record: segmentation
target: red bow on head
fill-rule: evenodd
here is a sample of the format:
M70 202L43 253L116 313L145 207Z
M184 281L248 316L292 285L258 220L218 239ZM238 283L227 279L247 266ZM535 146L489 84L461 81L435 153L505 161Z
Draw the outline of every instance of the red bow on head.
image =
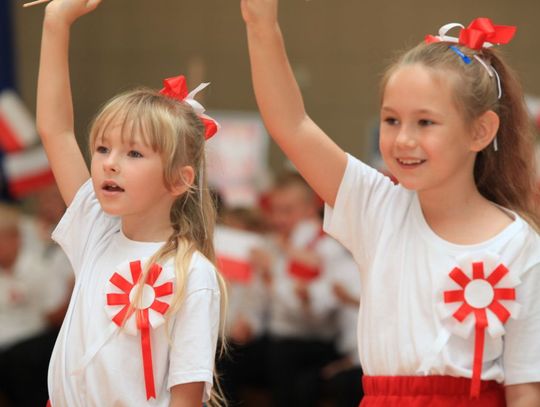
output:
M505 44L509 43L515 34L516 30L515 26L494 25L489 18L478 18L473 20L467 28L461 30L459 38L459 43L473 49L479 50L483 47L485 42L488 42L492 44Z
M205 127L205 139L207 140L217 133L219 126L215 120L204 114L205 108L198 102L194 98L197 93L207 87L210 83L203 83L189 93L187 87L185 76L181 75L180 76L168 78L163 81L164 88L160 90L160 94L179 101L188 103L199 117Z
M444 41L455 42L473 49L478 50L484 47L489 47L495 44L506 44L510 42L515 34L516 30L515 26L494 25L490 18L477 18L471 22L467 28L459 24L450 24L443 26L439 32L439 36L427 35L425 39L425 43L430 43ZM454 37L446 36L447 31L457 26L462 28L460 32L459 39Z
M185 77L181 74L180 76L168 78L163 80L164 88L160 90L160 94L162 94L170 98L182 101L187 97L188 91Z

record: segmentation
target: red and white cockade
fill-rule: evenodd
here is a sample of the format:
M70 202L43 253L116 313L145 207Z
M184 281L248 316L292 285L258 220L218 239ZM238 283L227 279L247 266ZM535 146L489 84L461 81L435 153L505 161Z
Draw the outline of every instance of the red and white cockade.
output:
M453 333L468 339L474 329L474 353L471 390L471 397L478 397L480 390L482 369L486 330L492 338L500 338L505 332L504 325L510 317L516 318L519 312L519 305L516 301L516 295L515 288L520 282L500 260L499 256L489 253L480 256L470 255L460 258L457 265L448 275L441 301L438 305L439 312L445 326Z
M140 288L143 262L139 260L120 265L108 282L107 291L106 312L114 323L128 334L135 335L140 331L143 366L147 399L156 398L153 372L153 368L150 335L150 330L155 329L164 323L164 316L170 305L171 297L174 291L174 273L167 269L163 270L161 266L155 263L150 266L146 280L143 284L140 301L136 301Z

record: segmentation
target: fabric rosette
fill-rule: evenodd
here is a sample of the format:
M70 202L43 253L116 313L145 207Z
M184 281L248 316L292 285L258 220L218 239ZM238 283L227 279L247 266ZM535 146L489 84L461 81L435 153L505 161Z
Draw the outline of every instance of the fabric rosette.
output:
M143 259L130 262L126 262L117 267L106 286L106 300L105 311L114 324L129 335L138 335L140 331L143 366L147 399L156 397L155 390L150 335L150 331L159 327L165 322L164 316L170 305L174 291L174 271L155 263L149 266L146 281L142 282L143 270L146 263Z
M520 306L515 300L515 287L521 283L520 279L510 272L497 255L492 253L485 253L479 256L469 254L458 259L457 265L449 274L442 291L440 301L437 305L437 311L445 326L453 333L463 338L468 338L474 330L479 314L485 314L486 329L492 338L500 338L505 332L504 325L510 317L515 318L519 315Z
M479 396L486 331L493 338L499 338L505 334L504 324L511 318L517 318L521 306L516 301L516 294L515 287L520 284L520 279L505 266L498 255L489 252L481 254L468 254L457 259L457 265L449 273L444 283L437 305L437 311L443 325L443 330L436 341L434 351L431 356L441 351L452 333L467 340L474 333L474 351L473 370L471 388L471 398ZM427 368L425 362L422 371Z

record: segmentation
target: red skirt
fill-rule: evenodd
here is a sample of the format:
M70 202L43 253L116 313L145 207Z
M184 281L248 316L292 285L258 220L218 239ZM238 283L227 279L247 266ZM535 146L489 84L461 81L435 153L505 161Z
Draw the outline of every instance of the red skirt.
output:
M479 398L471 399L469 395L471 379L444 376L363 376L363 384L364 396L359 407L495 407L506 407L504 386L494 381L482 381L480 394Z

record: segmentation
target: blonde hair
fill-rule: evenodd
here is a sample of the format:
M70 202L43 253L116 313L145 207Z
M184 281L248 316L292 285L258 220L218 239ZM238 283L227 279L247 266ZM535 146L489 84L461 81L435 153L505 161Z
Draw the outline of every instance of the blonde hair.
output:
M474 120L490 109L500 117L500 124L497 134L498 152L490 145L477 154L474 169L474 179L479 192L489 200L517 212L536 228L540 228L540 214L538 210L538 195L534 151L534 134L525 105L522 90L516 75L507 64L497 50L490 48L475 51L463 46L446 42L428 44L422 43L401 55L386 71L381 82L381 90L382 94L390 77L400 68L407 65L419 64L437 74L444 75L444 79L451 82L455 105L467 124L472 124ZM494 67L500 78L502 94L499 99L496 75L490 76L487 69L472 56L478 55L489 66ZM458 47L460 51L471 58L471 63L467 64L457 53L449 48L453 45ZM453 75L447 75L450 71Z
M95 118L91 128L89 141L90 151L94 151L96 145L110 127L121 125L121 137L131 137L140 136L143 142L161 155L164 169L163 180L166 187L170 188L181 180L180 167L191 166L195 172L195 178L187 191L176 199L171 208L170 219L173 232L166 242L149 260L140 281L146 281L149 265L158 262L163 262L170 258L174 258L176 278L176 291L170 307L166 315L168 320L180 308L185 297L188 269L195 250L200 252L215 265L216 261L213 244L213 231L216 217L214 205L207 184L206 175L204 126L199 118L188 104L164 96L152 89L138 88L116 96L103 107ZM221 296L220 330L221 342L220 354L225 351L224 326L227 295L224 279L216 272ZM217 379L216 381L217 391L213 391L208 406L219 406L225 404ZM135 303L142 298L142 284L140 284Z

